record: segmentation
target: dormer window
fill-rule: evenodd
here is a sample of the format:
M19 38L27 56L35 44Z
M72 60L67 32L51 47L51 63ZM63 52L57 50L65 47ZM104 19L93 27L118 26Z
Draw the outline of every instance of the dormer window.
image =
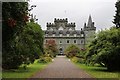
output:
M53 34L53 37L55 37L55 34Z
M81 34L81 37L84 37L84 34Z
M78 34L74 34L74 37L78 36L76 35Z
M55 31L54 31L52 32L53 36L54 38L56 33Z
M60 34L60 37L62 37L62 34Z
M70 32L69 31L66 32L67 36L68 38L70 34Z
M68 29L71 30L72 30L72 28Z
M67 37L69 37L69 34L67 34Z
M63 30L63 29L62 25L59 29L59 30Z

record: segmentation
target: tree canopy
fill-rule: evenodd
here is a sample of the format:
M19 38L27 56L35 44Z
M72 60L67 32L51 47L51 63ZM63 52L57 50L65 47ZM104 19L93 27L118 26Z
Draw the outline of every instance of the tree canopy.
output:
M58 54L58 50L57 45L54 39L50 39L46 41L45 46L45 53L51 55L49 56L54 57Z
M26 2L6 2L1 6L3 7L2 10L2 24L3 22L2 29L3 29L2 32L3 33L2 36L3 36L2 45L3 49L2 47L2 68L5 69L15 69L19 67L20 65L24 64L28 64L33 63L36 58L39 58L40 55L43 51L43 32L39 24L33 22L29 22L28 9L28 3Z
M115 6L117 10L116 9L116 14L115 14L113 23L115 24L117 28L120 28L120 1L116 2Z
M86 56L88 60L91 59L91 61L95 62L93 63L98 63L102 65L107 67L109 71L110 70L119 70L120 68L120 63L119 65L120 60L119 56L120 58L120 29L111 28L110 30L101 31L97 36L95 40L94 39L90 45L89 45L88 49L87 56Z

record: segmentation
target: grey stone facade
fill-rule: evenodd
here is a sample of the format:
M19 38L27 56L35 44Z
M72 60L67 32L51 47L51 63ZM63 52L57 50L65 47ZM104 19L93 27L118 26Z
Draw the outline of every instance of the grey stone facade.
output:
M71 44L74 44L81 48L85 48L85 45L89 44L94 37L95 31L96 31L96 27L94 26L94 22L92 22L92 19L90 15L88 21L87 26L85 22L83 29L82 27L81 30L76 30L75 27L76 27L75 23L68 23L68 19L67 18L65 19L56 19L55 17L54 22L55 23L47 23L47 30L44 31L44 35L45 34L44 36L45 38L44 40L44 44L48 41L46 40L54 39L56 42L57 46L61 53L62 52Z

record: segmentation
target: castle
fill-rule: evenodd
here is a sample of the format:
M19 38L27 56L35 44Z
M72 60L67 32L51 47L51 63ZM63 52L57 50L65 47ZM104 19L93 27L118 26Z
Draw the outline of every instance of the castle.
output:
M77 30L75 29L76 25L75 23L68 23L68 19L67 18L65 19L56 19L55 17L54 22L55 23L47 23L47 30L44 31L45 36L44 34L45 39L44 40L44 45L47 41L48 40L52 39L55 40L56 43L60 53L64 53L63 52L70 44L74 44L81 48L85 48L86 45L90 43L89 42L94 39L94 36L96 29L95 25L94 27L94 22L92 22L92 19L90 15L88 21L87 25L86 23L84 23L84 27L82 28L80 29L82 30Z

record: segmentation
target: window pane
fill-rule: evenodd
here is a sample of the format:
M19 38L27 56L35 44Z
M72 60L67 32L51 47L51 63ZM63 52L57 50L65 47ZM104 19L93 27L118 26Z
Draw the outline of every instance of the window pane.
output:
M76 43L76 40L74 40L74 43Z
M69 43L69 40L67 40L67 43Z

